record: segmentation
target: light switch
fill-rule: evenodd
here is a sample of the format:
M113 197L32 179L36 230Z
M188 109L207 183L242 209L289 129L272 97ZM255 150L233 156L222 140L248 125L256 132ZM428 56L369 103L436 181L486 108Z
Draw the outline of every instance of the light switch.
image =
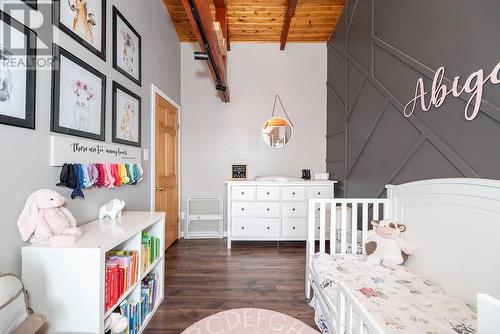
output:
M144 149L143 158L144 161L148 161L149 159L149 151L148 149Z

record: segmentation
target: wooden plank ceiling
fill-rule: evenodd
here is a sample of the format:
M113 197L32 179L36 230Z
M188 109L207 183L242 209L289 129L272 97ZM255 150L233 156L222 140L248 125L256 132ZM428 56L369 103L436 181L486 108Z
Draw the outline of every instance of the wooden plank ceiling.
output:
M227 0L227 7L229 38L231 42L274 42L279 43L283 27L287 5L287 0ZM287 42L327 42L335 26L344 6L345 0L298 0L295 13L291 20ZM182 42L195 42L197 39L192 29L181 0L164 0L176 28L179 37ZM215 21L215 8L211 0L210 3L213 17Z

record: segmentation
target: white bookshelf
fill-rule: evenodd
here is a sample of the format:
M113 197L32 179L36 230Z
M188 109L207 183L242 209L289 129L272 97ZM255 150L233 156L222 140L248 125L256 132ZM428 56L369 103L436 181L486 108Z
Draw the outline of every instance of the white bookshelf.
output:
M155 272L158 277L158 282L156 302L152 312L144 319L140 332L144 330L164 298L165 242L164 244L165 218L164 213L140 212L124 212L121 221L123 232L120 236L113 236L100 230L98 220L81 226L83 236L74 245L67 247L51 247L47 245L31 245L22 248L22 277L30 296L33 309L47 315L50 333L103 333L105 320L122 301L126 299L130 302L140 302L141 281L149 272ZM113 250L136 250L139 254L139 280L125 292L114 306L106 312L104 308L105 296L105 257L107 252ZM142 267L141 244L143 231L160 239L160 256L144 272L140 272Z

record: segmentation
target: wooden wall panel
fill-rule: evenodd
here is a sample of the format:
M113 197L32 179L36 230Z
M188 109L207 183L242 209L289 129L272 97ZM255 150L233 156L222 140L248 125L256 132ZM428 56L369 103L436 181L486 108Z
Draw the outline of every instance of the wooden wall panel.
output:
M497 64L500 51L500 22L497 14L500 10L500 2L493 0L457 5L455 0L444 0L439 3L431 0L414 1L406 0L349 0L328 46L328 86L334 96L345 96L345 105L328 103L328 132L345 127L345 138L329 136L327 152L335 157L343 153L345 163L326 160L327 171L344 183L344 195L350 197L379 197L385 195L384 186L390 183L397 184L423 179L445 177L479 177L500 179L500 156L498 146L500 139L500 86L486 85L480 115L473 121L465 121L464 111L467 98L449 98L439 109L433 108L427 113L417 112L413 118L403 117L403 106L413 97L416 80L422 76L428 88L436 69L442 65L447 69L445 81L458 75L463 78L481 67L488 71ZM344 124L338 124L338 114L346 113Z

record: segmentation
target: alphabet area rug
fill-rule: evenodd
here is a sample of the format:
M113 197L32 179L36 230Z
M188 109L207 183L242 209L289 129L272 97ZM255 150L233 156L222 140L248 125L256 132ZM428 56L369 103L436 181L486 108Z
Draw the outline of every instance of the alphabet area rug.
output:
M197 322L184 331L183 334L226 334L230 333L245 334L285 334L289 333L312 334L319 334L319 332L300 321L292 317L273 311L261 309L247 308L235 309L221 312L203 319Z

